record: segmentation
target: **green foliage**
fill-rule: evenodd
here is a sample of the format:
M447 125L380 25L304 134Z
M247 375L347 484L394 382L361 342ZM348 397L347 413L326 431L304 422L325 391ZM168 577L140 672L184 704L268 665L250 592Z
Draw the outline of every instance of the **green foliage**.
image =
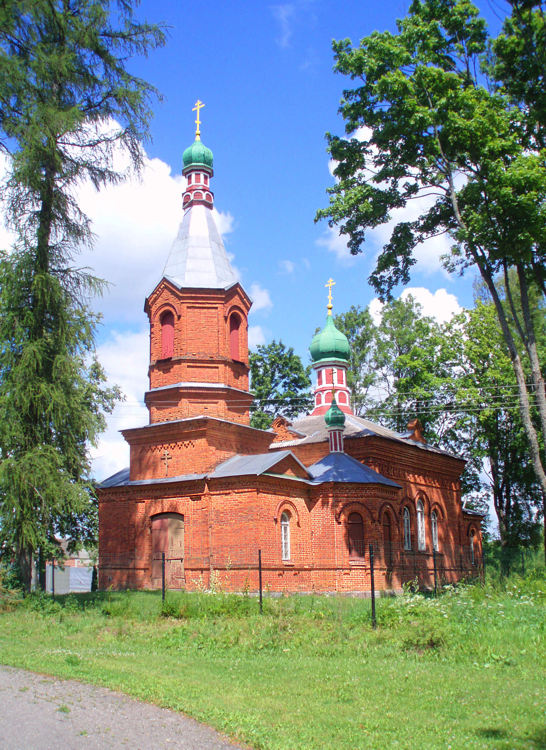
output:
M529 452L529 444L517 406L517 387L510 358L506 350L494 307L489 300L482 302L478 300L474 309L464 311L454 317L446 327L445 333L454 375L451 384L453 407L457 412L456 430L465 437L465 454L470 460L466 470L467 478L475 490L484 492L491 497L497 515L501 540L505 548L515 548L519 545L536 546L540 540L539 520L542 503L542 492L531 464L525 458ZM542 315L542 322L536 329L544 328L544 310L537 307L537 316ZM544 348L541 353L544 359L546 353Z
M344 91L340 109L349 138L327 135L330 153L335 162L336 184L329 189L330 205L316 214L347 236L351 253L362 251L367 230L390 221L395 211L417 207L420 215L395 223L390 238L379 255L369 280L382 299L389 298L398 285L408 283L419 244L446 234L452 243L442 262L453 273L473 267L479 272L491 296L516 379L519 409L535 477L546 499L546 469L543 456L546 437L546 395L544 389L544 365L537 352L537 332L530 302L533 290L546 294L546 180L544 132L544 66L546 43L543 2L514 0L499 39L490 41L484 21L470 0L413 0L406 17L398 21L398 34L375 32L353 47L349 39L334 42L335 70L349 77L355 86ZM506 300L497 287L499 276L504 279ZM512 267L518 282L509 277Z
M89 222L76 203L74 187L86 180L96 187L120 181L124 175L113 163L115 145L125 148L129 165L137 169L142 161L141 139L146 133L152 87L126 70L127 58L133 54L143 54L165 41L162 29L135 21L130 0L110 4L101 0L7 0L0 7L0 147L10 154L10 172L3 194L8 220L17 237L13 250L0 256L0 540L4 554L16 553L25 587L29 589L32 555L39 549L42 558L61 555L56 536L68 537L71 545L96 539L96 502L93 494L87 449L104 427L104 413L111 410L120 391L105 387L105 376L94 355L94 336L98 320L88 309L89 296L101 289L102 283L72 261L82 245L92 240Z
M310 371L310 367L304 368L300 358L296 355L291 347L287 347L280 341L273 341L267 345L259 345L255 352L251 352L249 357L250 365L251 391L254 396L254 410L251 416L251 426L267 430L275 416L294 417L307 412L312 405Z

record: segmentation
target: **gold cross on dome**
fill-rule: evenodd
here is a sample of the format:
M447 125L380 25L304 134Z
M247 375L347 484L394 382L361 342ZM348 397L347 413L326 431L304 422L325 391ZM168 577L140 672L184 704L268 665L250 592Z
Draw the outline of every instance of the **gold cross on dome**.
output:
M162 461L165 465L165 476L169 475L168 474L168 466L169 462L172 458L172 456L166 448L163 453Z
M335 283L331 277L325 285L325 287L329 287L328 299L328 303L327 307L328 311L328 315L331 315L333 306L332 303L332 286L336 284L336 281Z
M200 109L206 105L198 99L195 104L191 111L197 111L197 116L195 121L196 127L196 131L195 136L196 140L200 140L200 123L201 125L200 116Z

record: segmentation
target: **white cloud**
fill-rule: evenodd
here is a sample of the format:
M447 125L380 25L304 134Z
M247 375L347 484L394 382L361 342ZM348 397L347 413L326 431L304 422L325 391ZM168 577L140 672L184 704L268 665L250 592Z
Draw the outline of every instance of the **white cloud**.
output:
M355 262L356 256L352 255L347 245L348 239L346 235L341 234L336 227L328 227L324 234L316 240L316 244L320 247L324 247L330 252L334 254L338 260L344 265L351 265Z
M276 5L271 7L271 11L279 26L279 35L275 40L281 48L285 48L289 46L293 33L293 25L295 13L295 8L294 4L284 3L286 4Z
M143 402L144 394L148 387L147 373L149 361L149 338L148 329L137 332L128 332L124 333L113 331L109 339L97 348L97 356L104 368L110 385L118 385L126 399L119 403L107 420L107 429L101 437L97 447L91 449L94 476L101 480L129 465L129 447L118 430L146 425L149 420L148 411Z
M432 292L428 289L424 287L406 287L399 297L404 301L411 295L415 301L421 305L423 315L430 317L435 318L438 323L443 323L448 321L462 309L458 302L457 297L442 288ZM376 326L381 322L382 311L384 306L377 297L370 302L369 311Z
M368 308L371 316L375 325L377 326L381 323L382 312L384 305L378 298L374 298L369 304Z
M295 272L296 265L293 261L287 260L280 260L279 265L281 272L287 274L291 274Z
M249 295L253 301L252 312L256 312L260 310L264 310L269 311L273 306L270 296L269 291L261 287L260 283L251 283Z
M447 292L444 288L436 290L433 294L429 289L422 287L408 287L401 293L401 299L406 300L410 295L422 306L424 315L435 318L440 324L449 321L456 314L460 312L462 308L459 304L456 296Z
M214 206L213 211L219 232L223 236L233 231L235 227L234 217L228 212L219 212Z
M266 340L264 332L261 326L250 326L248 330L248 344L251 349L255 348L260 345L264 344Z

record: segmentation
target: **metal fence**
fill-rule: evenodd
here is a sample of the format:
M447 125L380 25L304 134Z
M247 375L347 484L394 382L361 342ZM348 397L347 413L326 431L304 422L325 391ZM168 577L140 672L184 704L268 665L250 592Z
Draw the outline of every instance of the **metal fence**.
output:
M183 557L164 551L135 556L125 556L114 553L99 553L99 588L129 588L246 591L254 593L323 593L332 592L372 595L372 588L377 592L398 592L407 586L419 590L437 591L442 585L466 579L483 578L485 570L481 549L467 545L451 545L442 551L433 549L409 549L384 541L374 541L363 545L344 545L338 550L307 550L293 545L289 555L282 558L282 550L272 546L239 547L235 545L217 546L207 555L188 553Z

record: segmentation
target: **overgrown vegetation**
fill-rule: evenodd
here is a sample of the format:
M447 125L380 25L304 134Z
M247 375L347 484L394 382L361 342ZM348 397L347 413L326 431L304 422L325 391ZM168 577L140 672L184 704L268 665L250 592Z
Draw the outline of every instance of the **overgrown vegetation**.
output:
M159 592L102 592L53 598L42 594L28 597L15 609L1 615L0 646L3 663L108 686L140 698L190 714L258 748L363 748L414 747L537 748L545 745L543 708L546 696L540 666L546 658L544 644L546 592L545 570L535 560L524 576L490 577L487 583L446 587L438 598L407 592L402 596L377 601L378 630L371 629L370 600L332 596L292 596L264 599L264 615L260 615L257 599L248 595L169 592L163 606Z

